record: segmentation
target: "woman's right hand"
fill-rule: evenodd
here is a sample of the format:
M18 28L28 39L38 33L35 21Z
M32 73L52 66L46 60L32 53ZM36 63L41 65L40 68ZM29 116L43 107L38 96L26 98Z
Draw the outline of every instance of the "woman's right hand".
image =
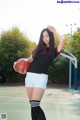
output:
M47 27L49 31L54 32L52 33L56 32L56 30L53 26L49 26Z

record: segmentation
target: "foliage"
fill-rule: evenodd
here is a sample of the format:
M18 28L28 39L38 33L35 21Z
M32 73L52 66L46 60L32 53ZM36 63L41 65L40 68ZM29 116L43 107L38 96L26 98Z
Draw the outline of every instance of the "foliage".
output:
M78 27L76 32L74 32L72 44L72 51L73 53L77 58L80 63L80 27L79 29Z
M27 41L29 42L29 56L36 47L38 45L36 43L31 41L32 40Z
M78 61L78 78L80 81L80 27L78 27L76 31L77 32L74 32L72 44L72 52L76 57Z
M21 75L18 74L14 72L13 67L13 65L14 61L15 61L20 58L25 57L25 58L28 57L31 52L31 50L30 46L34 44L31 44L31 41L30 44L28 38L25 37L23 33L20 32L19 28L15 27L13 28L8 31L3 31L0 38L0 66L2 67L5 74L5 77L11 81L11 79L14 79L21 78Z
M70 34L68 33L69 34L64 34L65 42L65 43L64 47L68 49L69 51L70 49Z
M64 83L65 84L69 82L67 81L68 79L69 66L69 62L68 59L65 58L61 56L58 56L55 61L53 61L49 67L49 80L52 80L52 83L58 83L59 84Z

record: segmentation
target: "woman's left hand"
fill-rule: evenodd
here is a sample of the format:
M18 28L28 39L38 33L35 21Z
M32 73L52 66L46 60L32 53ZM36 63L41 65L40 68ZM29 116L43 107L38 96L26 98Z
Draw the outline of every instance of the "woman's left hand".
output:
M53 26L48 26L48 28L47 26L48 30L54 33L56 30Z

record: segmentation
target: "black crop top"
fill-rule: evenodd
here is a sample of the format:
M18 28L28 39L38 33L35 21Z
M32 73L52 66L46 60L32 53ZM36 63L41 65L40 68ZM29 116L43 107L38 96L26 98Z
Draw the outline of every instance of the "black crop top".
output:
M54 51L54 54L50 55L49 52L43 52L38 55L37 58L35 58L31 64L29 70L28 68L28 72L39 73L49 74L48 73L48 68L50 64L59 54L59 52L57 52L57 46Z

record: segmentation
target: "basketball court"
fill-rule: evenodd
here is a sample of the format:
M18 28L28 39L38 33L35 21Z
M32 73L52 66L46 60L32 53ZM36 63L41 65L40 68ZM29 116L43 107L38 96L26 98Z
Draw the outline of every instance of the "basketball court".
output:
M48 87L46 90L42 100L41 105L46 114L47 120L80 120L80 89L75 95L73 89L69 89L66 87L61 87L63 86L57 87L53 86L55 87ZM31 120L30 113L30 108L27 96L25 87L23 86L0 86L0 114L6 113L7 117L7 119L1 119L0 117L0 120Z

